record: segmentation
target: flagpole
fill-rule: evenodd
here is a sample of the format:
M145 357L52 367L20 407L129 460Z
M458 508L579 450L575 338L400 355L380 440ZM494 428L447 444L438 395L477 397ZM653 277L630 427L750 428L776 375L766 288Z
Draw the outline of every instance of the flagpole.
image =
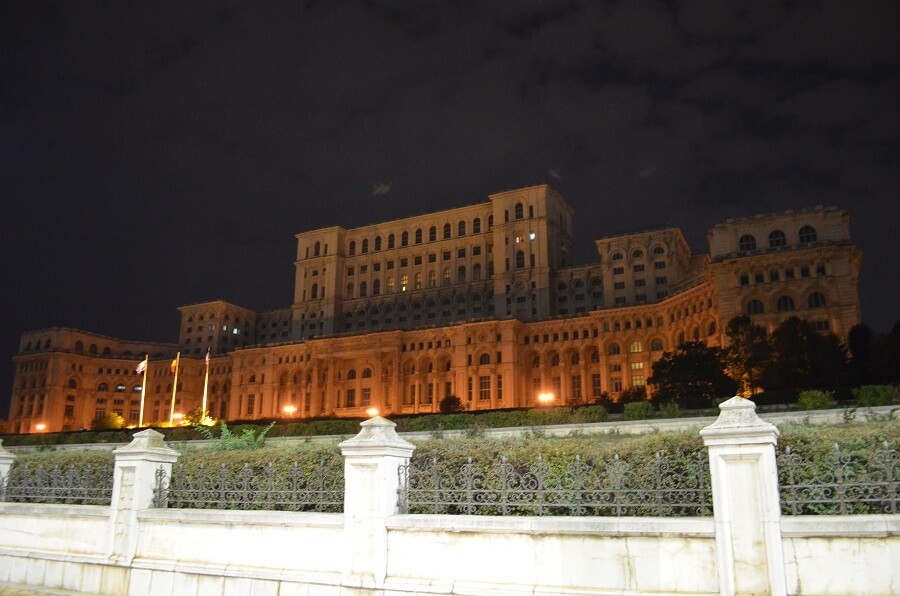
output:
M178 381L178 377L180 365L180 351L176 354L175 365L173 388L171 404L170 409L170 427L174 426L174 421L175 407L177 387Z
M145 403L146 388L147 382L147 371L149 358L149 354L147 353L143 362L143 377L141 393L140 412L139 419L139 423L138 428L143 427L143 419Z
M208 417L207 410L207 403L208 387L209 375L210 353L211 349L209 346L208 349L205 360L206 364L206 368L205 375L203 392L202 401L202 406L201 421L203 421Z

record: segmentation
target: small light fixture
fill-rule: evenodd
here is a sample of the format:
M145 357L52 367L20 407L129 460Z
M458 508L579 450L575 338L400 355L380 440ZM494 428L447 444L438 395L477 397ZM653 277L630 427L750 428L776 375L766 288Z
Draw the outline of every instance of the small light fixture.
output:
M553 401L555 397L553 393L549 392L543 392L537 395L537 401L543 404L547 404Z
M37 431L43 432L42 431L46 430L46 424L42 423L38 423L35 427Z
M366 410L366 414L370 417L374 417L379 415L379 409L374 407L371 407Z

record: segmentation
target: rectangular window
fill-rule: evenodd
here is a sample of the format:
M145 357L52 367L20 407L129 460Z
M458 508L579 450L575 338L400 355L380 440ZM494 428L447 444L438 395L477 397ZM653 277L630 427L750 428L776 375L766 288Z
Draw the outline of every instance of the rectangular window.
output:
M645 268L643 264L638 264L633 266L633 271L636 272L643 272Z
M479 246L474 246L472 250L472 252L473 256L477 256L481 255L481 247Z
M386 262L386 268L387 270L391 270L394 269L394 261L392 260L390 260Z
M615 305L619 306L624 305L626 305L626 298L624 297L616 297L615 300Z
M591 377L592 387L592 397L597 398L601 397L602 393L601 384L601 375L598 373L593 373Z
M466 254L466 249L464 248L459 248L457 251L457 257L460 258L465 258Z
M663 285L667 284L667 277L663 276L664 277L656 277L655 281L656 285ZM748 285L744 283L743 282L746 276L742 276L742 285Z
M615 275L619 275L624 274L624 267L614 267L613 270L613 274Z
M356 407L356 396L355 389L348 389L346 392L346 407L349 408Z
M502 374L497 374L497 397L498 401L502 401L503 395L503 378Z
M371 405L371 388L363 388L361 396L361 406L364 407Z
M557 376L552 378L552 385L555 397L559 397L562 392L561 381L561 377Z
M666 267L666 262L662 261L658 262L654 262L654 269L658 270L665 269Z
M451 259L451 255L450 251L444 251L442 254L442 260L446 261Z
M473 397L473 376L472 378L471 376L467 378L467 393L468 401L472 401Z
M414 265L421 265L422 263L422 257L420 256L415 256L414 259Z
M432 253L428 254L428 263L435 263L436 261L436 253Z
M612 391L617 393L622 391L622 379L614 376L611 380Z
M614 285L614 290L624 290L625 288L625 282L615 282Z
M479 401L490 401L490 376L483 375L479 377Z
M74 416L74 405L66 405L64 411L64 416L67 418L73 418Z
M643 375L633 375L632 378L632 387L641 387L645 385L644 379Z
M247 399L247 404L245 414L248 415L253 415L254 411L255 403L255 395L249 395Z
M576 400L581 400L582 396L581 375L571 375L572 397Z
M647 282L643 279L639 279L635 280L634 285L636 287L645 287L646 283Z
M800 272L801 279L802 278L808 278L810 275L810 271L808 266L802 266Z
M406 258L401 258L400 261L399 265L401 268L409 266L408 265L408 259Z

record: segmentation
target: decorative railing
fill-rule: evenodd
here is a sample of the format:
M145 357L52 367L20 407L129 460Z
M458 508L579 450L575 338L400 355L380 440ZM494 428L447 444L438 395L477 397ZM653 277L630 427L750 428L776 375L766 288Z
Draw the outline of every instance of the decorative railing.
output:
M589 463L578 457L573 462L552 465L540 457L531 465L515 465L503 457L499 463L488 468L476 464L471 458L457 470L453 470L436 458L426 461L413 460L400 468L399 509L402 513L422 513L521 516L707 516L713 514L708 462L704 450L695 457L675 463L665 454L657 453L653 460L632 464L616 456L605 462Z
M10 502L98 505L110 505L113 486L113 473L112 466L79 466L71 465L64 468L58 465L33 467L25 465L11 468L6 478L0 478L0 500Z
M833 450L823 458L805 458L787 447L777 456L782 513L790 515L814 514L818 515L882 513L898 513L900 509L900 460L897 449L892 447L885 441L880 449L863 454L842 451L839 445L835 444Z
M239 510L271 510L337 512L343 511L344 491L344 481L341 467L330 466L323 460L312 470L307 470L295 461L282 473L272 462L261 469L245 464L237 472L223 464L215 468L208 468L202 465L190 472L180 465L174 468L171 477L167 477L163 467L157 470L153 503L154 507Z

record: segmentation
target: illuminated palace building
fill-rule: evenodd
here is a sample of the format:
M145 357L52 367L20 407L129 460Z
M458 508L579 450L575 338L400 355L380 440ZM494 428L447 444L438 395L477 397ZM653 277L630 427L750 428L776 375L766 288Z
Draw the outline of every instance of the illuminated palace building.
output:
M131 424L138 422L142 377L133 371L146 352L150 354L144 421L168 422L174 378L170 360L181 351L176 410L183 413L201 405L207 348L211 351L207 400L211 416L231 420L281 417L362 416L373 406L383 414L434 412L445 396L457 396L467 410L531 406L540 392L552 392L555 403L582 403L646 384L653 362L684 341L699 340L716 347L723 343L723 328L731 318L744 312L770 331L791 314L806 318L819 330L843 336L861 320L857 289L861 255L850 239L848 213L835 208L815 208L727 221L708 230L709 254L693 254L680 230L671 227L596 239L597 261L583 266L571 263L573 210L558 193L545 185L499 193L478 204L351 229L335 226L298 234L293 301L287 308L259 313L221 300L183 306L178 344L127 341L63 327L24 333L17 356L10 421L12 432L90 428L91 420L115 411Z

